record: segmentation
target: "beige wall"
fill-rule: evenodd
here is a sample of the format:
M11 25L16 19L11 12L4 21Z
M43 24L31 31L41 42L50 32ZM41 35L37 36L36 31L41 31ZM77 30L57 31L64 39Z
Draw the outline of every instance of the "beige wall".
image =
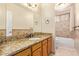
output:
M5 4L0 4L0 29L5 29L5 20L6 22L5 17Z
M53 36L55 32L55 28L54 24L55 26L55 21L54 16L55 18L54 11L54 4L49 3L51 4L47 3L42 3L44 4L40 4L40 10L39 10L37 15L39 16L34 16L39 18L36 18L37 22L37 23L36 25L34 21L34 27L35 31L38 31L48 33L53 33ZM45 23L48 18L49 22L48 24ZM34 18L34 20L35 20L35 19Z
M78 26L79 26L79 4L77 4L79 3L75 4L75 20L76 18L75 25ZM79 29L78 27L77 29Z
M6 4L6 7L8 11L12 12L13 15L13 29L27 29L27 28L35 27L33 28L35 32L47 32L47 33L54 33L54 4L41 4L41 7L40 6L37 12L32 12L31 10L28 9L17 4ZM49 20L49 24L47 24L45 23L47 19ZM33 24L33 19L34 19L34 24ZM33 18L33 15L34 15L34 18ZM38 24L35 24L37 22ZM48 12L48 11L50 11ZM3 18L5 18L3 17ZM34 25L34 26L33 26ZM3 26L2 27L3 27Z
M77 4L79 3L75 4L75 26L79 26L79 4ZM76 48L78 53L79 53L79 28L75 28L78 29L78 31L76 31L76 35L75 42L75 48Z
M26 29L33 28L33 12L30 10L18 4L7 4L7 10L11 12L12 12L13 16L13 29Z
M55 21L54 17L55 19L54 8L54 4L44 3L40 5L39 11L35 14L34 19L34 21L37 21L35 22L34 23L34 30L35 28L34 32L39 32L48 33L52 33L53 38L56 38L55 37ZM49 23L47 25L46 22L47 18L49 21ZM55 39L53 39L53 40L54 40ZM53 45L52 44L52 46L53 46Z
M54 4L50 4L52 3L48 4L50 3L46 4L42 4L41 7L41 15L42 19L41 17L42 21L42 32L53 33L54 34L55 25L54 27L55 23L55 19L54 8ZM49 20L49 23L47 24L46 25L46 20Z
M42 30L41 25L42 27L41 16L41 8L40 3L37 11L37 12L34 13L34 18L33 31L36 32L41 32Z

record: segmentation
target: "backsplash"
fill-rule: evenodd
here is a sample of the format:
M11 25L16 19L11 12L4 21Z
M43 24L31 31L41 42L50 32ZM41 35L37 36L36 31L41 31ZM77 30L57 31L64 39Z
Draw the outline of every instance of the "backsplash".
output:
M32 33L33 30L31 29L13 29L12 35L14 35L12 36L17 38L17 39L21 38L25 38L28 34Z
M22 39L26 37L31 33L32 33L33 30L31 29L13 29L12 34L12 36L6 37L5 34L5 30L0 30L0 43L4 41L6 42L7 41L11 41L13 39L14 40L18 39Z
M0 29L0 37L3 36L5 36L5 29Z
M4 41L6 37L5 36L5 29L0 29L0 43Z

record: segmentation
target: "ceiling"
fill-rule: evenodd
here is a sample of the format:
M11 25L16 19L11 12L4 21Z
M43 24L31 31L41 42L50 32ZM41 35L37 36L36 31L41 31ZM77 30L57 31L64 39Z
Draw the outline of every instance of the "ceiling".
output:
M39 4L35 3L24 3L20 4L23 5L23 6L28 8L32 10L33 11L37 11L38 7Z
M60 11L64 10L64 8L68 7L70 4L71 3L56 3L55 6L55 10Z

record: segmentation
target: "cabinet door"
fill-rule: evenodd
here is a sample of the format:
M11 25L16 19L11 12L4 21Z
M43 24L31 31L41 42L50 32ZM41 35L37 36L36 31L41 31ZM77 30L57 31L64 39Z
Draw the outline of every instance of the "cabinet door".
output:
M23 50L23 51L16 54L16 56L31 56L31 49L29 48L25 50Z
M44 45L43 43L43 56L47 56L48 54L47 49L48 51L47 46L47 41Z
M33 52L32 55L33 56L42 56L42 53L41 48L39 48Z
M41 42L38 43L33 45L32 46L32 52L36 50L41 47Z
M50 37L48 40L48 54L50 54L52 50L52 39Z

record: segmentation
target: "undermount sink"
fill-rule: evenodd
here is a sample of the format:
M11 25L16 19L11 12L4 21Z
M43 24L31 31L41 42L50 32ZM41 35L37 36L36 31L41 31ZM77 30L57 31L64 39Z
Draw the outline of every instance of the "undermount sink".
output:
M41 38L29 38L29 40L39 40Z

